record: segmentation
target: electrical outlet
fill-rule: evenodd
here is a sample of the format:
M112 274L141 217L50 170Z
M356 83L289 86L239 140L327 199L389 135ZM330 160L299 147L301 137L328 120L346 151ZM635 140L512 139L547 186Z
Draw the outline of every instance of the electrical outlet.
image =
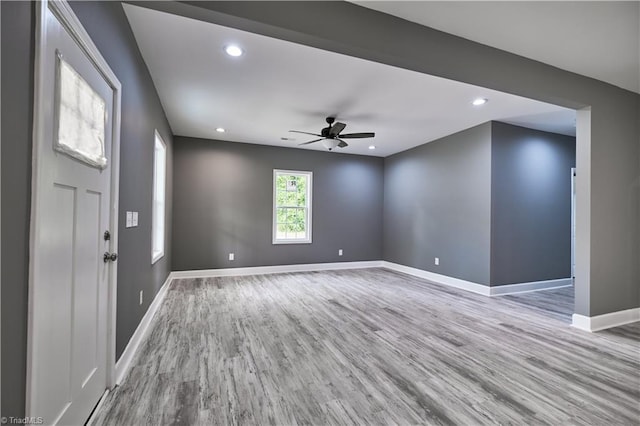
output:
M230 261L234 261L235 257L234 253L229 253L229 259Z
M341 249L338 250L338 255L341 256L343 255L343 250Z
M437 256L435 259L435 265L439 265L439 259Z
M132 213L132 227L137 227L138 225L138 213L139 212L135 211L133 212Z
M139 294L139 304L142 305L143 301L143 290L141 290Z
M125 227L128 228L132 227L133 225L132 226L133 215L131 211L127 211L126 214L126 223Z

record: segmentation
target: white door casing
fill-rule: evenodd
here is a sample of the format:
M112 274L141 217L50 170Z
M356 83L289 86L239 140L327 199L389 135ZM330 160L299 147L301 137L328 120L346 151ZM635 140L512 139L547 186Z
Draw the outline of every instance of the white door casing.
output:
M45 424L83 424L106 388L113 384L115 360L115 327L116 263L103 261L103 252L115 252L117 248L117 212L121 85L67 3L63 1L42 1L37 8L34 115L32 199L29 286L29 311L26 416L41 417ZM103 168L90 165L54 148L56 138L58 77L61 60L68 65L105 101L104 153L108 164ZM103 234L108 229L111 234L110 240L105 240Z
M576 226L576 186L575 182L576 178L576 169L571 167L571 276L574 281L575 279L575 254Z

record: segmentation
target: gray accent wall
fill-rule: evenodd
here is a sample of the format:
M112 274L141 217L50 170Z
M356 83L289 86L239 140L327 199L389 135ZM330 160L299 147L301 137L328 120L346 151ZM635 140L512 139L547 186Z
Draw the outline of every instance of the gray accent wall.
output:
M491 286L566 278L571 277L571 168L575 166L575 137L533 130L498 122L492 122L491 201Z
M173 270L185 270L348 261L380 260L382 256L382 244L383 162L382 158L309 150L180 137L174 137L174 171ZM312 244L272 245L273 169L313 171ZM235 261L228 261L228 253L234 253ZM343 256L338 256L338 249L343 249Z
M490 284L491 171L491 122L481 125L385 158L384 207L384 260L485 285ZM435 257L439 257L440 265L435 265Z
M24 412L26 373L27 319L30 206L33 75L33 57L34 35L32 29L34 8L32 2L6 2L1 2L1 64L1 112L2 118L1 137L2 141L1 154L2 209L1 213L2 255L1 284L1 367L2 380L1 398L2 416L22 416Z
M172 134L151 79L119 2L70 2L71 6L122 84L122 99L120 211L117 305L116 356L119 357L156 293L169 274L171 263L171 206L168 202L165 258L151 266L151 211L154 129L158 129L168 146L167 201L172 198ZM28 261L30 206L33 82L35 22L35 2L1 2L2 14L2 302L2 416L23 417L25 408L28 281ZM126 210L139 211L140 227L124 229ZM144 304L138 305L139 290L144 290Z

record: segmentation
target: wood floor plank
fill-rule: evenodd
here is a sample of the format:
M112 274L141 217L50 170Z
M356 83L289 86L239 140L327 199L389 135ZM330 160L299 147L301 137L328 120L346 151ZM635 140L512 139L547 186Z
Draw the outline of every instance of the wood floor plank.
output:
M127 378L107 398L96 418L95 425L219 425L430 424L444 425L463 424L551 424L639 425L640 421L640 323L591 334L569 327L573 304L572 288L490 298L430 283L422 279L383 269L371 269L174 280Z

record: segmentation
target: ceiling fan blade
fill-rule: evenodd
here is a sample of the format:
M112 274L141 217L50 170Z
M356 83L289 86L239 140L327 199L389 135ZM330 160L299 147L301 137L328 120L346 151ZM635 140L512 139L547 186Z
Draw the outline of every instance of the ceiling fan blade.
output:
M320 141L324 139L325 138L322 138L314 140L299 144L299 146L302 145L306 145Z
M346 124L338 122L335 122L330 129L329 134L332 136L337 136L346 126Z
M371 132L367 133L356 133L344 134L340 135L340 138L346 139L351 138L368 138L375 137L375 133Z
M316 136L322 136L322 135L306 132L293 130L289 130L289 132L299 133L304 134Z
M337 146L341 148L347 147L349 145L346 142L340 139L337 139L339 142Z

